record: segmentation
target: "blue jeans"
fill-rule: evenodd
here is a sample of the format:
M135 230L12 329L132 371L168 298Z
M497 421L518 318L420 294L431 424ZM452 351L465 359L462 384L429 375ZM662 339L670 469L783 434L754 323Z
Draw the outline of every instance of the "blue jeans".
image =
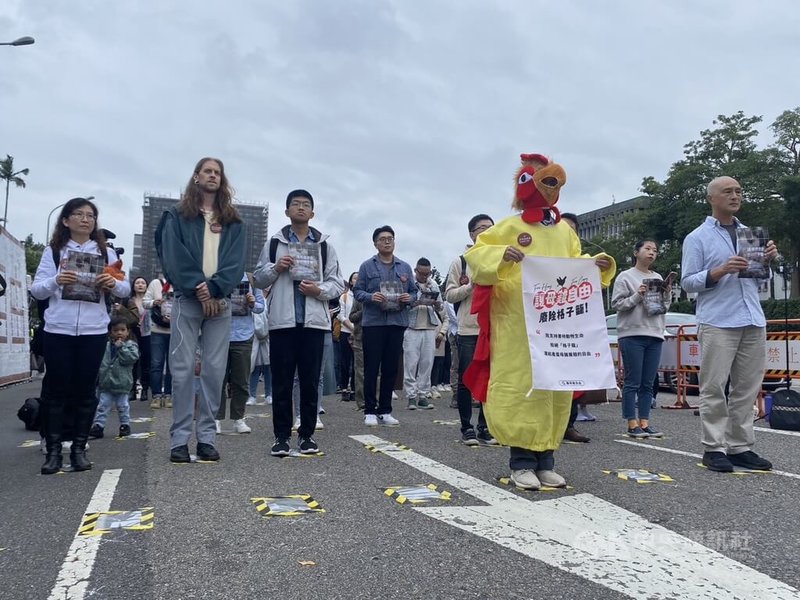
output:
M117 409L120 425L130 425L130 415L129 392L115 393L99 391L99 402L94 420L94 423L104 429L111 408L115 405Z
M153 332L150 337L150 387L152 395L171 394L172 390L172 379L169 364L168 355L171 335ZM163 374L166 368L166 375Z
M270 365L256 365L253 370L250 376L249 389L249 393L250 397L256 397L259 379L263 376L264 384L264 396L272 396L271 374Z
M622 355L624 371L624 380L622 404L623 418L630 420L636 420L638 407L638 419L649 419L653 394L653 384L660 360L663 340L649 336L629 336L619 338L619 348Z

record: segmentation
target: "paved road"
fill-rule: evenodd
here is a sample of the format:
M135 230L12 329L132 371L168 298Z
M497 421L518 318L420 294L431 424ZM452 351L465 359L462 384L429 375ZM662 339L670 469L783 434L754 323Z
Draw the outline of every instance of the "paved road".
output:
M457 598L504 599L566 598L599 600L629 598L800 598L800 528L796 498L800 497L800 437L758 431L758 450L772 459L783 474L721 475L699 468L691 454L699 452L697 418L689 411L657 411L653 423L669 433L665 441L624 444L618 403L592 409L600 420L578 426L593 439L589 445L565 444L557 454L558 466L572 487L566 491L527 493L501 486L495 479L507 472L507 449L467 448L458 443L458 427L433 421L457 419L444 398L434 411L394 411L402 425L397 428L366 428L351 404L326 397L325 430L315 436L326 454L322 457L275 459L267 455L271 432L270 407L249 407L253 434L220 436L218 446L223 458L219 464L172 465L168 461L169 413L136 403L133 417L155 417L152 422L133 424L134 432L155 431L151 439L117 441L109 438L91 442L92 472L40 477L40 449L19 445L36 437L23 429L15 414L25 397L38 394L37 382L0 390L0 568L3 599L45 599L56 586L87 506L102 499L104 489L112 511L154 507L154 528L148 531L123 531L93 539L94 549L81 546L76 564L92 567L82 597L75 585L65 597L158 599L179 598ZM249 499L309 493L326 511L295 517L262 518ZM452 499L421 505L400 504L383 493L385 487L433 483L452 494ZM636 484L602 472L620 468L647 469L670 476L674 482ZM363 443L367 434L411 448L398 452L370 452Z

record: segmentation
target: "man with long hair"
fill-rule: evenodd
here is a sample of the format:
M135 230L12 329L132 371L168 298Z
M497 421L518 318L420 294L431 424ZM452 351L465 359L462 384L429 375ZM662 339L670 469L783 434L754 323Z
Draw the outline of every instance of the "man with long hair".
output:
M233 192L226 177L223 164L219 159L206 157L198 161L178 205L164 212L156 232L156 247L167 279L171 282L175 295L171 316L172 330L169 355L172 378L173 421L171 429L171 462L190 462L188 444L192 431L192 422L196 420L197 456L199 460L220 460L215 445L215 416L219 408L227 355L231 315L229 297L242 278L245 258L245 230L240 217L232 203ZM202 348L203 363L200 378L201 399L195 416L194 371L195 353L198 342Z

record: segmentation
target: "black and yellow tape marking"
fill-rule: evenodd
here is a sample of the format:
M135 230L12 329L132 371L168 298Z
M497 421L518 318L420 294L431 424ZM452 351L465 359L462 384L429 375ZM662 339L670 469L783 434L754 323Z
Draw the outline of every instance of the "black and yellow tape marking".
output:
M137 433L132 433L127 436L120 436L114 437L118 441L130 440L135 439L148 439L156 436L156 432L139 432Z
M637 483L660 483L658 482L670 483L675 481L670 476L661 473L657 473L642 469L614 469L610 470L603 470L603 474L614 474L619 479L625 481L631 481Z
M118 530L135 531L151 530L154 526L154 507L146 507L132 511L109 511L90 513L85 514L80 525L78 535L83 536L94 536L107 534Z
M324 513L325 511L309 494L301 494L297 495L292 495L272 497L255 497L250 500L255 506L260 515L264 517L283 516L299 516L313 512Z
M407 451L411 449L404 445L397 443L386 443L377 445L369 444L363 445L372 452L375 453L383 453L392 452Z
M412 503L411 504L425 503L432 500L451 500L451 493L448 491L438 491L436 485L431 484L425 485L403 486L394 486L384 489L384 494L388 497L394 497L395 501L400 504Z

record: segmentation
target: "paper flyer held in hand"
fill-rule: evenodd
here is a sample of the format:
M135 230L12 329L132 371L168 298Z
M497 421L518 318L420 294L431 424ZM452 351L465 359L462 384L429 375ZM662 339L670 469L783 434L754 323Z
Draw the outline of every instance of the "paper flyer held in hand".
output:
M744 270L740 271L738 277L745 278L768 279L770 275L769 262L765 255L765 250L768 240L768 233L766 228L762 227L740 227L736 229L737 245L737 254L742 257L748 260L748 267Z
M323 282L320 245L316 243L288 243L288 249L289 255L293 258L294 262L290 269L290 273L293 280L298 281L307 280L305 281Z
M399 299L400 295L404 293L403 285L398 281L380 281L380 291L383 295L385 299L382 305L382 309L385 311L398 311L402 308Z
M235 288L231 294L231 316L246 316L252 313L246 297L250 291L249 282L242 282Z
M643 300L647 314L653 316L666 313L666 309L664 299L666 284L663 280L656 278L649 278L642 281L646 288Z
M102 294L96 283L97 275L103 273L105 262L101 255L71 250L67 250L66 256L61 262L61 271L74 271L79 279L76 283L65 284L62 289L62 299L67 300L91 302L100 302Z
M533 388L539 390L567 391L615 388L616 382L605 319L599 271L593 259L573 258L528 257L522 261L523 302L533 376Z

